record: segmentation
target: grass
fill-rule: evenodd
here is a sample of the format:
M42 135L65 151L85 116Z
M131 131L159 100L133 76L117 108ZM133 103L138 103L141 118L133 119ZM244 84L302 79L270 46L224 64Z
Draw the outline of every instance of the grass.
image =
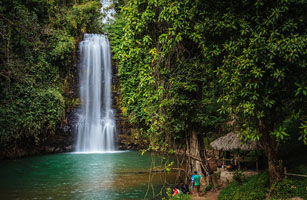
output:
M293 176L289 176L282 181L283 182L275 183L270 190L269 185L269 181L268 172L265 171L257 175L244 179L243 178L240 184L238 181L233 181L226 187L222 190L219 196L219 200L251 200L253 199L258 200L263 199L276 200L285 199L293 197L300 197L307 200L307 178ZM283 161L283 166L287 168L287 172L297 174L307 175L307 161L306 156L307 150L307 146L302 143L297 141L297 138L290 138L290 140L282 144L281 144L278 157ZM254 154L251 151L250 154Z
M173 192L171 188L167 188L166 193L167 196L162 198L162 200L190 200L192 199L192 195L190 194L185 194L182 192L181 192L173 197L172 196Z
M307 199L307 178L301 177L292 176L288 176L288 179L292 182L292 186L291 184L293 190L294 196L296 196L300 197L304 199ZM289 170L289 173L293 173L298 174L307 175L307 164L302 164L294 168Z
M192 195L184 194L182 192L178 194L171 198L171 200L191 200L192 199Z
M269 179L268 172L266 171L257 175L244 179L240 183L237 181L233 181L226 187L222 190L219 196L219 200L230 200L228 199L237 200L260 200L267 199L274 200L285 199L293 197L300 197L307 200L307 178L301 177L288 176L281 182L275 183L269 190ZM291 173L303 174L307 175L307 165L302 164L288 171Z
M266 194L268 186L268 172L264 172L257 175L244 179L243 179L240 184L238 181L233 181L226 187L222 190L219 196L219 200L230 200L228 199L237 200L262 200L266 198Z

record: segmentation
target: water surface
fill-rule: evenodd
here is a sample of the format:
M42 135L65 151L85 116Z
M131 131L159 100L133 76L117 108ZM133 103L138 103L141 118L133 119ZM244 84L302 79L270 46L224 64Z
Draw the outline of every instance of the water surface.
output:
M150 168L153 159L160 161L156 155L153 157L148 153L143 156L138 152L120 152L116 153L94 154L59 154L33 157L10 161L0 161L0 199L111 199L144 199L147 190L149 177L148 169ZM172 182L172 174L165 177L165 173L155 173L151 182L154 184L155 193L157 193L166 177L168 182ZM151 192L150 190L146 199L150 199Z

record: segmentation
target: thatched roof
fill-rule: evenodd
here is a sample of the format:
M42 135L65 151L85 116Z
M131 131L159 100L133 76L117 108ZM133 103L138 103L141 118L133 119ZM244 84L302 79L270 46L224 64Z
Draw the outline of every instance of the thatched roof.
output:
M210 143L210 144L213 148L217 150L221 150L228 151L236 149L246 150L251 150L262 149L258 142L252 141L247 143L243 143L235 132L231 132L226 135L219 138Z

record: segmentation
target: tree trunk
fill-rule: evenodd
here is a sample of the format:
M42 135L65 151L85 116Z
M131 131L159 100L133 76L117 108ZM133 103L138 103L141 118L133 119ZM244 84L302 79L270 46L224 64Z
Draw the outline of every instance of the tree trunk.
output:
M274 182L279 181L282 179L282 175L280 169L279 165L278 167L277 156L277 150L275 149L276 144L275 143L270 136L264 136L264 138L266 138L263 142L264 149L267 159L270 182L270 184L271 186ZM269 137L270 139L267 138Z
M193 130L189 136L187 142L188 142L187 146L187 150L186 154L189 156L190 162L189 170L188 174L191 175L196 171L199 172L197 173L203 177L204 177L204 173L200 157L200 147L196 131ZM199 159L196 159L197 158Z
M271 137L262 122L260 128L260 130L262 134L262 142L265 154L267 158L268 167L270 184L271 186L274 182L282 180L282 174L280 166L278 166L277 151L278 150L274 138Z
M208 183L206 184L211 184L215 187L219 186L217 180L216 176L211 169L207 161L207 158L206 151L202 151L203 144L202 139L203 138L198 137L197 133L193 130L186 141L187 143L187 150L186 154L189 156L188 164L189 167L187 175L190 176L196 171L203 177L203 180L206 180L206 175L208 175L209 181L210 182L206 181Z
M205 149L201 151L200 156L202 160L202 162L204 166L206 173L208 177L208 181L207 182L208 184L212 184L214 188L218 187L218 183L216 175L210 167L210 166L208 162L208 158L207 153L205 148L203 148ZM201 147L205 147L205 146L203 142L202 138L199 138L199 142Z

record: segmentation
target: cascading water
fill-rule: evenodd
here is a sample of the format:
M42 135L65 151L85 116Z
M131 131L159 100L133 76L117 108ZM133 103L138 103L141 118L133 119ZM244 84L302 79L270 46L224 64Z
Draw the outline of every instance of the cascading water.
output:
M79 44L80 54L80 89L81 105L78 122L78 127L77 129L78 133L76 149L77 152L102 152L115 150L115 143L114 139L115 135L115 123L112 109L111 108L112 103L111 96L111 87L112 75L110 49L108 39L105 35L91 34L84 34L84 40Z
M106 152L115 150L115 135L116 129L113 111L111 108L112 103L111 94L112 71L111 62L110 46L108 39L105 35L97 34L85 34L83 40L79 45L80 55L80 62L79 66L80 70L80 94L81 104L80 111L78 114L76 151L79 152L91 153L96 152ZM105 12L106 16L102 21L104 23L108 23L108 21L114 19L112 15L116 11L107 10L111 3L109 0L101 1L102 5L101 12Z

